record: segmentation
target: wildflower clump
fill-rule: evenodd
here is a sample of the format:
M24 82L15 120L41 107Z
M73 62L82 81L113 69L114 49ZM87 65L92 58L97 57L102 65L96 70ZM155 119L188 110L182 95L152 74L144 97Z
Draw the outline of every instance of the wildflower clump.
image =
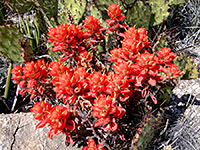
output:
M88 138L88 147L84 147L83 150L92 149L107 149L109 144L105 144L109 135L118 135L122 140L126 140L122 132L124 119L128 117L127 111L131 110L131 102L138 106L137 102L145 97L150 96L154 104L157 104L157 100L151 91L151 87L155 87L162 84L163 86L170 80L175 81L182 73L173 62L175 55L169 47L165 47L155 53L152 52L150 44L148 40L147 31L143 28L136 29L125 24L124 21L126 17L122 15L122 11L118 5L115 3L109 6L107 15L111 18L106 20L106 28L102 27L99 20L93 16L87 16L84 21L82 27L74 24L64 23L50 29L48 35L49 37L48 42L53 43L52 53L58 51L62 54L59 61L54 61L47 63L41 59L35 61L27 62L24 67L14 66L12 71L14 83L19 85L21 89L20 93L25 94L31 94L31 99L37 101L31 110L35 115L35 119L39 121L37 128L42 128L47 124L51 128L48 134L50 139L55 135L62 133L66 135L68 142L73 143L75 137L82 136L87 136L91 137L95 136L100 144L97 145L92 138ZM99 60L100 58L95 55L99 44L102 44L107 36L112 36L117 40L112 44L116 47L107 51L110 57L105 57L104 60ZM106 67L106 69L96 69L97 62ZM89 130L92 132L87 134L82 131Z

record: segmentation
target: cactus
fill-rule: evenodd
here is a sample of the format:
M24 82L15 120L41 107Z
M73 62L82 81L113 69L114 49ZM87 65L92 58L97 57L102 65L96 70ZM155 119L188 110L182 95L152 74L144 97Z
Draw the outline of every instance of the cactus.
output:
M18 1L14 0L8 0L9 3L11 8L16 12L19 12L17 13L22 14L30 11L34 9L35 8L35 4L34 1L30 0L16 0Z
M53 17L54 18L56 18L58 13L58 0L44 0L46 1L42 0L38 0L39 7L38 5L37 9L42 8L43 12L46 14L49 19Z
M167 104L170 100L173 92L172 91L174 87L171 85L167 85L167 86L161 89L160 90L157 97L159 100L160 105L162 103L163 104Z
M169 2L168 2L165 0L149 0L149 5L151 6L151 10L154 15L155 15L154 20L153 26L157 25L163 22L163 20L166 20L169 15L168 8L169 10Z
M106 27L106 22L104 18L103 20L103 16L101 11L99 11L97 7L96 8L94 4L91 4L87 7L89 7L90 16L91 15L95 17L100 20L102 26L105 27Z
M194 62L194 59L192 57L185 53L179 53L174 61L174 62L178 67L179 65L180 70L184 71L183 72L183 75L180 77L183 79L193 79L198 78L198 77L200 73Z
M23 35L18 31L20 30L16 28L11 26L0 26L0 54L1 54L5 57L9 58L11 61L18 62L23 62L23 57L22 59L21 52L19 42L23 40Z
M156 118L151 115L147 115L144 120L141 124L141 127L137 129L135 136L132 141L131 144L132 149L135 150L144 150L155 135L156 129L160 124L160 117Z
M144 28L148 29L150 23L151 13L150 6L146 5L143 5L145 4L141 1L139 1L135 4L134 4L132 8L128 10L126 17L126 20L129 25L134 26L134 24L136 28L142 27L146 27Z
M116 3L116 1L114 0L94 0L94 2L99 11L101 11L102 15L105 17L107 17L107 9L112 3ZM103 18L106 19L108 18Z
M166 20L169 15L168 9L171 8L168 6L173 5L177 5L183 3L187 2L185 1L187 0L168 0L170 1L164 0L149 0L149 5L151 6L151 10L154 15L155 15L154 20L153 26L157 25L161 23L165 20Z
M42 8L42 10L49 18L53 17L57 17L56 16L58 12L58 1L56 0L47 1L41 0L36 1L30 0L8 0L9 3L11 7L14 11L19 13L20 14L26 13L32 10L36 9L41 10Z
M86 6L87 1L85 0L63 0L63 2L64 6L68 9L66 10L69 10L74 19L74 23L77 24L78 24L84 14Z
M70 22L67 12L65 8L65 4L64 6L63 2L59 1L58 3L58 7L59 7L61 11L58 12L57 16L58 22L59 24L66 23L70 23Z
M6 14L6 8L7 10L5 2L0 2L0 25L2 25L5 21L8 16Z
M169 0L169 4L172 5L177 5L187 2L189 0Z

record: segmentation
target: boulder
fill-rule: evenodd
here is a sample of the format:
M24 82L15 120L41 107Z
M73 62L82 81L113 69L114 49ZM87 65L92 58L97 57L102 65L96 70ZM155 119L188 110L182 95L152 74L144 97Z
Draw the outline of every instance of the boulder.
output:
M0 114L0 150L79 150L80 148L70 146L66 147L65 142L66 137L62 134L58 135L55 135L51 141L48 137L49 126L45 126L44 128L36 129L35 128L35 127L38 123L38 121L33 118L33 114L31 113L19 113L15 114Z

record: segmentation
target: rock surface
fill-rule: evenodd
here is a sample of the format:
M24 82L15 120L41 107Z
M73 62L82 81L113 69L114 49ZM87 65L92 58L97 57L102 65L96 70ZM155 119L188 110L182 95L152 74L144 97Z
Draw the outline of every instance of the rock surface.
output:
M166 134L169 138L168 139L165 143L163 143L164 148L163 150L167 147L171 147L172 149L183 150L199 150L200 146L200 78L197 79L185 80L180 81L178 85L174 88L173 92L174 94L166 111L166 113L167 119L169 123L169 127L167 130Z
M0 117L0 150L57 150L79 150L79 148L68 146L70 147L66 147L65 142L65 136L62 134L53 136L53 141L49 139L47 134L49 130L48 126L45 127L41 129L35 129L35 125L36 126L38 122L33 118L33 114L31 113L20 113L18 114L1 114Z
M181 98L184 95L189 94L194 95L192 96L196 97L197 100L200 100L200 78L196 78L198 79L184 80L182 80L178 82L178 85L174 88L173 93L179 97L177 98Z

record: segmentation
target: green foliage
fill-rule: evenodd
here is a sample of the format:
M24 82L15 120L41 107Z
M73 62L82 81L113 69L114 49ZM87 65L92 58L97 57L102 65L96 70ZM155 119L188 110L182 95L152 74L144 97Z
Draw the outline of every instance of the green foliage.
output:
M2 25L4 23L7 16L6 15L6 7L7 9L5 2L0 2L0 25Z
M39 1L33 0L8 0L8 2L9 6L14 10L12 11L19 13L17 14L22 14L32 11L30 10L34 10L34 11L36 15L37 20L40 30L44 32L45 33L47 32L48 28L46 27L51 26L52 26L53 23L56 25L58 24L57 18L58 10L58 1L56 0L37 0ZM51 19L55 21L51 23Z
M172 5L177 5L182 4L187 2L189 0L169 0L169 4Z
M140 1L139 1L135 4L134 4L132 8L128 10L126 17L126 20L129 25L134 26L137 28L142 27L146 27L144 28L148 29L150 22L151 17L151 13L150 6L146 5L144 5L144 2Z
M172 85L169 85L161 89L160 90L158 94L158 96L159 102L165 104L163 103L167 104L169 102L173 92L172 93L173 87Z
M38 22L34 19L32 23L31 23L29 18L27 16L25 19L25 23L24 21L21 17L20 15L19 17L19 28L21 32L22 33L27 37L28 37L29 42L33 52L36 54L39 51L40 47L40 40L41 36Z
M105 19L109 18L107 16L107 10L109 6L113 3L116 3L116 1L112 0L94 0L94 2L97 8L102 14L105 18L103 19L107 18Z
M57 16L58 24L66 23L70 23L69 17L68 16L66 8L65 10L65 5L62 3L64 2L58 1L58 6L61 10L58 12Z
M78 24L84 14L86 6L86 2L87 4L86 0L64 0L62 1L64 5L67 9L68 10L69 10L74 19L74 23L77 24Z
M179 68L182 72L183 70L183 75L179 78L183 79L187 79L186 80L198 78L199 74L200 74L197 67L196 66L194 62L194 59L192 57L185 53L179 53L176 58L175 57L174 64L175 64L180 67Z
M149 5L151 6L151 10L154 15L155 15L154 17L154 21L153 26L157 25L163 22L163 20L166 20L169 15L168 9L169 9L168 3L169 4L166 0L149 0Z
M20 14L26 13L32 10L37 9L41 11L46 15L47 15L48 18L55 17L57 16L58 10L58 1L56 0L36 0L38 1L34 0L8 0L9 3L12 9L16 12Z
M160 124L160 120L159 122L160 117L155 118L154 116L150 115L151 116L146 116L146 117L142 123L141 122L141 127L137 129L135 136L132 141L131 146L133 149L134 150L144 150L152 139L154 138L155 134L155 132L157 128Z
M0 26L0 54L4 55L2 56L8 58L12 61L17 62L23 62L23 57L22 59L21 52L19 43L20 39L22 42L23 38L23 35L18 31L20 30L16 28L11 26Z
M8 0L9 3L12 9L16 12L20 14L22 14L30 11L34 9L35 8L35 4L33 0Z
M58 61L60 58L60 52L52 52L52 50L53 44L51 43L47 43L46 45L48 49L48 52L51 57L54 61Z
M94 4L90 4L88 7L88 10L91 14L93 16L100 20L102 26L105 27L106 27L106 23L105 19L104 19L101 11L99 11L99 9L97 7L96 8Z
M154 19L153 26L157 25L161 23L165 20L166 20L169 15L169 12L168 11L170 7L170 5L177 5L183 3L187 2L185 1L187 0L172 0L166 1L168 0L149 0L149 5L151 6L151 10L152 14L156 15L154 17Z
M40 4L36 6L38 6L37 9L40 9L41 8L45 14L49 19L53 17L54 18L56 18L58 13L58 0L38 0L38 3L36 4Z

